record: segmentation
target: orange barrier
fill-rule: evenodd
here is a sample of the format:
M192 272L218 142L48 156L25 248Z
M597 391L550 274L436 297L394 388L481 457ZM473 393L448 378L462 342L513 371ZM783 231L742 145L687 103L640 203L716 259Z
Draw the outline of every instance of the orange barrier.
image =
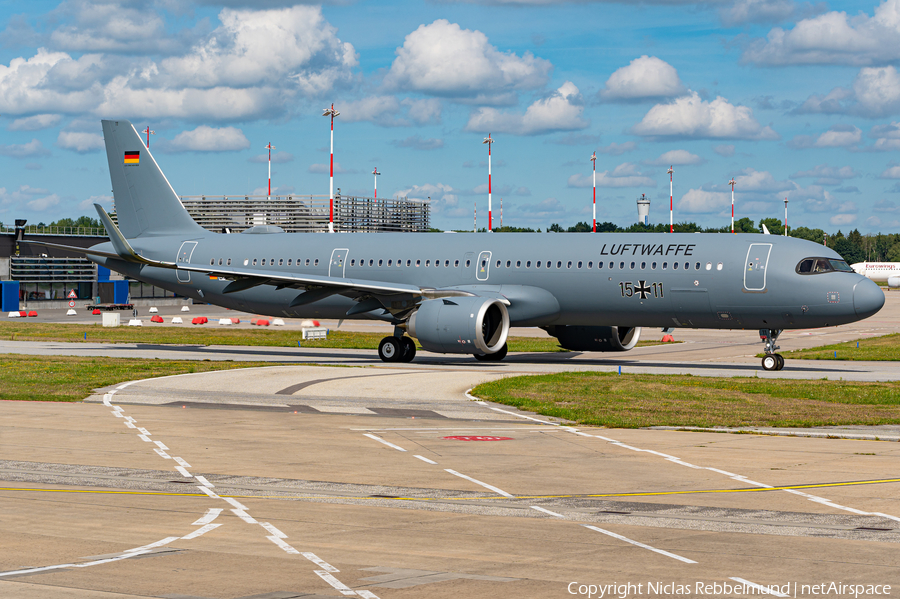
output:
M155 314L155 315L151 317L150 321L156 323L163 323L164 321L162 317L157 314Z
M96 308L92 311L93 316L94 315L101 315L102 313L100 309Z
M232 325L233 324L238 324L241 322L239 318L231 318Z
M22 317L27 317L28 315L29 314L25 311L19 311L19 316Z
M36 311L29 311L27 315L29 316L27 317L37 317L38 315Z
M204 324L208 323L208 318L204 316L199 316L192 319L192 324Z
M257 326L269 326L270 324L269 320L264 319L260 319L256 321Z
M661 341L664 343L669 342L673 342L675 341L673 336L669 334L665 334L667 335L664 335Z

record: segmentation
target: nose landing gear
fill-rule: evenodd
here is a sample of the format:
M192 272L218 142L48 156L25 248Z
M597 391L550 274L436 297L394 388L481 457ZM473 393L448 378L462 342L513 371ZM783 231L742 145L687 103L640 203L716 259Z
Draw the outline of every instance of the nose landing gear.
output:
M775 343L782 330L768 329L759 329L760 338L765 344L765 355L762 361L762 366L764 370L771 371L778 371L783 369L785 362L783 357L779 354L775 353L779 348Z

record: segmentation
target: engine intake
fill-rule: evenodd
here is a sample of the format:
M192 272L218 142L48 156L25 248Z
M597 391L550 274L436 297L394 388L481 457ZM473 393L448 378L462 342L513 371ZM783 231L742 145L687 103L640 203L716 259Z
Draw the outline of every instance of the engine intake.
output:
M509 329L509 316L505 305L498 299L479 297L457 297L427 300L421 303L418 309L413 313L408 322L408 333L417 339L425 350L440 353L475 354L492 354L500 350L507 341Z
M568 326L554 325L545 328L548 333L556 337L563 348L575 351L607 352L616 351L626 351L631 349L638 343L641 327Z

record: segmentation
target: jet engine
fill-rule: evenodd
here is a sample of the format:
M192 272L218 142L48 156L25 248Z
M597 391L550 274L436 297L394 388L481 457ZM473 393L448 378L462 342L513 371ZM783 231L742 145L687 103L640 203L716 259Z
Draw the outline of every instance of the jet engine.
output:
M900 288L900 276L893 276L888 278L887 283L889 288Z
M556 337L563 348L575 351L607 352L616 351L626 351L631 349L638 343L641 327L568 326L554 325L545 328L548 333Z
M411 336L417 338L422 347L429 351L440 353L475 354L492 354L502 349L506 343L510 325L507 308L500 300L475 296L432 299L422 302L417 310L413 313L408 322L408 331Z

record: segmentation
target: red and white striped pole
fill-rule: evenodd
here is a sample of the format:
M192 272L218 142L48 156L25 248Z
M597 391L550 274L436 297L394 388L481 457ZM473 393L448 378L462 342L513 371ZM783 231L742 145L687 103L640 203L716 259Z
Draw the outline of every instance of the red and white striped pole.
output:
M155 131L150 130L149 126L148 125L146 129L141 132L146 133L147 137L147 140L146 145L149 150L150 138L149 136L152 134L155 134Z
M729 182L732 188L731 195L731 232L735 234L734 227L734 189L735 181L733 177Z
M334 109L333 102L330 108L324 109L323 116L331 116L330 168L330 187L329 224L329 232L334 233L334 223L333 219L334 215L334 194L333 175L334 171L333 148L334 118L340 114L339 112Z
M596 233L596 162L597 158L596 156L596 152L593 152L590 159L592 163L593 167L593 219L592 232Z
M491 137L489 132L488 137L484 139L483 144L487 144L489 149L488 170L489 168L488 177L488 188L489 200L488 215L489 217L488 232L492 232L492 214L491 197L492 193L491 162L491 146L494 141Z
M670 176L670 233L674 233L673 218L673 166L670 166L667 172Z
M380 171L379 173L376 166L372 173L374 176L374 197L375 203L377 206L377 176L381 174Z
M269 142L265 147L268 151L268 199L271 200L271 150L276 148Z

